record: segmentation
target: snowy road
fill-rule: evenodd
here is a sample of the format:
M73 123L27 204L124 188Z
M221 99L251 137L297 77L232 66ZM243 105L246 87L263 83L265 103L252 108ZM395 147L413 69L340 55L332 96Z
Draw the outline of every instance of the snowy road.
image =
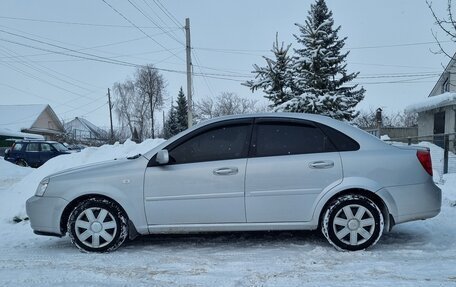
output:
M435 219L396 226L393 232L385 235L375 247L368 251L342 253L333 249L318 232L297 232L249 233L159 236L144 237L129 243L116 252L107 254L87 254L79 252L70 242L68 238L47 238L33 235L27 223L1 225L0 268L0 286L7 286L200 286L394 286L456 286L456 207L450 207L450 202L445 202L443 212Z

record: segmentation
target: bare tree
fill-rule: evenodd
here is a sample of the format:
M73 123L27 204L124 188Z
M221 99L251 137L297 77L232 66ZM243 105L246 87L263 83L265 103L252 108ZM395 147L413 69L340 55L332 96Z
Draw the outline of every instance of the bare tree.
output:
M153 65L147 65L137 69L136 76L135 86L139 95L139 96L147 100L148 108L150 115L150 127L151 137L154 138L155 132L155 120L154 115L155 111L160 109L163 105L165 89L165 82L161 74L155 69Z
M432 1L426 0L426 4L427 4L431 12L436 24L452 42L456 42L456 22L453 14L452 7L452 0L447 0L447 5L445 14L443 17L439 17L435 11L432 6ZM453 59L453 55L449 53L443 48L442 43L438 38L436 32L432 31L433 36L437 43L440 50L434 52L434 53L447 55L448 58Z
M257 107L257 101L244 98L239 96L234 93L229 92L225 92L218 96L214 99L210 98L206 98L198 101L195 104L195 117L199 120L207 119L215 117L227 115L242 114L253 113L263 111L267 108L261 108Z
M382 127L413 127L417 125L417 113L408 112L404 111L402 112L395 112L387 113L383 112L382 119ZM361 128L376 128L377 124L376 115L376 111L371 110L367 111L360 111L358 116L352 121L353 124Z
M146 135L145 127L149 121L148 99L141 96L136 92L134 83L130 80L127 80L123 83L114 83L113 89L115 97L114 102L115 109L122 127L127 125L132 136L136 127L139 138L142 141Z

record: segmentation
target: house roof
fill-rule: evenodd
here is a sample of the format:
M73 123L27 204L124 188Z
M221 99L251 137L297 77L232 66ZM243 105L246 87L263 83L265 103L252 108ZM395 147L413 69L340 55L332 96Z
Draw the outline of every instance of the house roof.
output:
M456 63L456 53L455 53L448 63L444 70L437 81L432 89L429 94L428 97L431 97L432 94L436 94L436 89L440 88L439 87L439 83L443 82L445 80L445 76L449 73L449 71Z
M47 112L49 116L55 124L57 129L56 131L63 130L63 127L60 121L50 106L46 104L35 104L31 105L0 105L0 130L7 130L11 132L20 132L24 130L29 131L39 130L34 126L38 119L43 113ZM39 129L43 129L44 127Z
M98 135L100 134L100 128L96 126L84 118L76 117L75 119L67 123L65 123L65 128L68 129L73 129L83 127L87 130L90 131L95 134Z
M453 93L448 92L435 96L429 97L422 101L408 106L406 107L406 111L409 112L421 112L438 108L452 105L456 105L456 93Z

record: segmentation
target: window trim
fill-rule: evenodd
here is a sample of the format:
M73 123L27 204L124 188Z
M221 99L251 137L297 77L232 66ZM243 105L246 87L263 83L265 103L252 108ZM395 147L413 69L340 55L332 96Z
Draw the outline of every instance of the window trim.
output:
M250 125L250 129L247 136L248 140L246 142L245 147L247 150L245 159L249 157L250 152L252 137L252 133L254 125L254 118L242 118L240 119L225 120L223 121L217 122L203 126L177 139L169 144L163 148L171 152L175 148L188 141L202 134L221 127L225 127L239 125ZM156 162L156 153L149 161L147 167L162 166L173 165L188 164L205 162L218 161L220 160L203 161L199 161L182 163L170 163L163 165ZM230 159L221 159L224 160L232 160Z

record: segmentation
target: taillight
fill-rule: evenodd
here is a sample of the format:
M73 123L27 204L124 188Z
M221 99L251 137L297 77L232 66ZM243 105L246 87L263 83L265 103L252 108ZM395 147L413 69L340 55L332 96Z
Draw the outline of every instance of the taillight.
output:
M433 174L431 157L430 152L429 150L418 150L417 153L417 157L421 164L428 174L432 176Z

